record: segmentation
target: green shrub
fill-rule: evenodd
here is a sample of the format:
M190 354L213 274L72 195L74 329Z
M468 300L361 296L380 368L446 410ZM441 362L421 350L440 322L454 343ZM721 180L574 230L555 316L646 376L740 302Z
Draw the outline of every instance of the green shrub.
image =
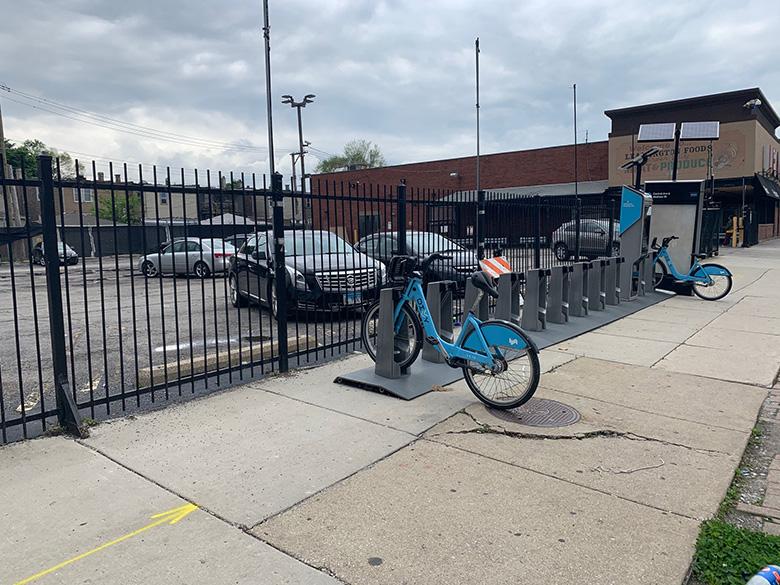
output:
M720 520L711 520L702 524L697 542L693 568L696 578L708 585L744 585L755 573L768 564L780 564L780 537L739 528Z

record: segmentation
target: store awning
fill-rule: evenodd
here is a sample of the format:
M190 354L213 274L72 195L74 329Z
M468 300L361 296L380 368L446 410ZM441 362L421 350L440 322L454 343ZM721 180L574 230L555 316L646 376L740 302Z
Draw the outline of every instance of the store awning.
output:
M575 188L575 183L562 183L490 189L485 190L486 200L491 201L509 200L529 198L535 196L554 197L574 196L575 191L580 195L602 195L608 187L608 180L599 181L580 181ZM477 191L458 191L439 200L456 203L474 203L477 199Z
M763 175L757 174L756 177L758 180L758 182L766 195L777 200L780 200L780 184L777 180Z

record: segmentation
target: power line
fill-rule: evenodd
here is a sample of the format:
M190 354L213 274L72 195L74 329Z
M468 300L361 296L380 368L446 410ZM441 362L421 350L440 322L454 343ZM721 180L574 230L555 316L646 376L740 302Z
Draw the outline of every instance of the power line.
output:
M199 148L262 153L266 153L268 148L234 143L229 143L179 134L121 121L105 116L28 94L13 89L5 85L0 84L0 88L10 94L14 94L21 99L5 96L8 100L25 106L47 112L67 119L133 135Z

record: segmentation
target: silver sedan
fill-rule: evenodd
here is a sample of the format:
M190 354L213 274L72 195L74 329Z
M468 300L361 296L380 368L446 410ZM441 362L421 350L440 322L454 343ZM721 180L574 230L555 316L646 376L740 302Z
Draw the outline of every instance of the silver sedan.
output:
M224 273L229 265L229 260L235 252L235 248L229 243L218 239L185 238L187 239L177 239L157 252L140 257L138 267L142 274L149 278L164 274L173 274L194 275L199 278L205 278L216 273Z

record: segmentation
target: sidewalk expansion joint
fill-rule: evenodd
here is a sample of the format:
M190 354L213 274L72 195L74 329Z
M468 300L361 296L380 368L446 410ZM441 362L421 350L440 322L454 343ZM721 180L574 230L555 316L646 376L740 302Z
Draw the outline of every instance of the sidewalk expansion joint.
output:
M617 438L635 441L647 441L680 448L699 453L705 454L730 455L727 453L713 449L695 448L684 444L667 441L653 437L649 437L630 432L617 431L612 429L603 429L571 434L547 434L508 430L501 427L497 428L478 420L471 414L465 411L460 412L468 416L479 428L440 433L439 435L474 434L491 434L500 435L512 438L535 440L585 440L595 438Z
M564 394L615 406L642 413L684 422L691 424L744 434L744 430L716 424L705 424L699 421L684 418L634 407L616 402L612 402L591 396L557 388L549 388L558 393ZM724 380L718 380L724 383L742 385L748 385L743 383ZM759 388L767 390L764 386ZM704 378L708 380L713 378Z
M486 459L536 474L551 479L559 481L590 491L625 501L637 505L655 510L662 513L699 522L705 519L685 514L626 497L621 495L578 482L536 469L507 461L499 458L486 455L463 447L455 446L435 440L435 438L425 438L424 440L434 443L441 446L454 449L474 456ZM628 472L639 471L638 470L615 470L618 472Z
M87 444L75 438L74 442L102 457L107 459L120 467L167 492L181 499L197 506L199 510L228 525L240 531L246 535L276 550L313 569L326 574L341 583L348 584L336 576L328 567L319 567L311 564L261 538L252 532L253 528L277 514L263 520L252 526L248 526L244 524L235 522L230 520L199 503L195 502L181 494L121 462L97 448Z

